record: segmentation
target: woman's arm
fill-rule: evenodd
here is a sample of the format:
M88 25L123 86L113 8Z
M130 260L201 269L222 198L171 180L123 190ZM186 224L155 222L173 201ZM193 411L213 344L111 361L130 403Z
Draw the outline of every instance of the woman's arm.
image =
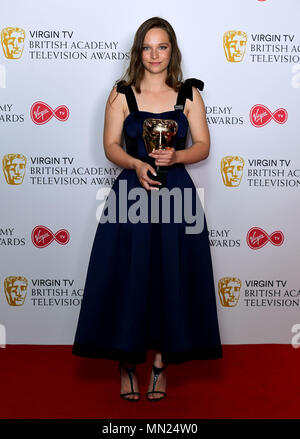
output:
M187 100L186 103L188 102L187 115L193 144L191 147L181 150L176 151L176 162L185 164L196 163L208 157L210 148L210 137L207 124L205 106L202 98L197 88L193 86L193 101Z
M121 145L121 139L125 114L124 110L126 103L126 96L122 93L117 93L116 87L113 87L108 98L105 109L105 116L103 136L103 143L106 157L111 161L123 168L136 170L138 164L140 164L141 160L135 158L125 152Z

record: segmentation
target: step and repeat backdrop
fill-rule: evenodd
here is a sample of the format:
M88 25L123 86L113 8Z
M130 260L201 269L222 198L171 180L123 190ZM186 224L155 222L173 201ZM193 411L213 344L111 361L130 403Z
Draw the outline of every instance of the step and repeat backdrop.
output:
M91 249L97 225L97 210L101 204L97 196L99 189L111 188L121 169L105 157L103 146L104 109L108 95L115 82L126 70L134 34L141 23L152 16L160 16L168 20L174 28L182 54L184 79L194 76L206 83L202 92L211 138L211 153L205 161L185 166L197 187L202 188L212 254L222 344L280 343L287 344L300 340L300 265L299 261L300 173L299 129L300 79L300 3L296 0L266 0L188 1L184 6L178 0L152 1L150 5L135 1L74 1L45 3L29 0L2 4L0 18L1 45L0 50L1 209L0 228L0 323L8 344L73 344ZM104 246L101 258L105 259L107 250ZM190 134L186 146L191 145Z

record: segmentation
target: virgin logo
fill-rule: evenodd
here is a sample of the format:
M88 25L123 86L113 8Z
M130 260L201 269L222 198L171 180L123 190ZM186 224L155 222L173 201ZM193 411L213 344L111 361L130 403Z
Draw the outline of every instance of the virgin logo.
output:
M284 236L282 232L280 231L275 231L269 235L262 229L259 227L253 227L248 231L247 235L246 240L249 247L254 250L262 248L266 243L270 241L273 245L278 246L282 245L282 244L284 240Z
M64 105L60 105L54 110L46 103L41 101L37 101L31 106L30 115L34 123L41 125L47 123L53 116L60 121L66 121L69 116L69 112L68 108Z
M49 245L54 239L59 243L63 245L67 244L69 241L70 237L69 232L65 229L61 229L54 234L50 229L44 226L40 225L34 228L31 234L31 238L34 245L39 248L43 248Z
M285 123L288 117L288 114L286 110L282 108L277 109L273 114L266 106L265 106L261 104L256 104L251 108L249 117L252 124L256 127L261 127L265 125L270 122L271 119L274 119L277 123L281 124Z

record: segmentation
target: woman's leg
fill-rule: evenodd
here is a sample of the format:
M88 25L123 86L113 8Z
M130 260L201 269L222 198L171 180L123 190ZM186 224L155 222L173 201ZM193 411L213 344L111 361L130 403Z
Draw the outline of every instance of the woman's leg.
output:
M121 394L125 393L130 392L132 391L130 380L130 378L124 367L122 367L121 370ZM139 392L138 383L138 382L136 374L133 374L133 390L135 392ZM129 395L125 397L128 399L139 399L139 395L133 394L135 395ZM137 366L135 364L125 363L123 362L122 364L127 367Z
M165 369L161 371L159 375L155 386L155 390L160 391L166 392L166 369ZM163 363L162 361L162 357L160 352L157 352L155 356L153 363L155 367L161 368L167 365L167 363ZM153 384L154 374L153 367L152 369L151 376L148 388L148 391L151 392L153 388ZM161 398L163 394L157 393L150 393L148 396L150 399Z

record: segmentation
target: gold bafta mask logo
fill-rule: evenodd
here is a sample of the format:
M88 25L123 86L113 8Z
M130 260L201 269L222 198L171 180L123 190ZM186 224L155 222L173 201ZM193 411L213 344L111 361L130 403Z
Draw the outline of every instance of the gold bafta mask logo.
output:
M241 286L242 284L241 280L237 278L233 277L224 277L219 280L218 285L218 291L221 304L225 307L233 307L237 305L239 299Z
M4 175L7 183L13 185L17 185L22 183L24 178L27 160L25 156L21 154L6 154L3 158L2 162Z
M243 157L237 156L227 156L222 158L221 163L221 173L224 185L231 187L235 187L239 186L243 175L244 161Z
M143 137L148 154L149 153L156 149L169 149L174 147L175 137L178 130L178 125L175 120L161 119L152 118L148 118L144 120L143 127Z
M224 33L223 38L223 45L227 61L232 62L239 62L243 60L244 55L246 47L247 39L247 34L242 31L237 31L231 30Z
M21 306L24 304L27 292L28 281L25 277L21 276L8 276L4 281L4 289L7 301L9 305L14 306Z
M5 57L9 59L17 59L21 58L24 47L25 33L23 29L16 27L7 27L1 30L1 43Z

